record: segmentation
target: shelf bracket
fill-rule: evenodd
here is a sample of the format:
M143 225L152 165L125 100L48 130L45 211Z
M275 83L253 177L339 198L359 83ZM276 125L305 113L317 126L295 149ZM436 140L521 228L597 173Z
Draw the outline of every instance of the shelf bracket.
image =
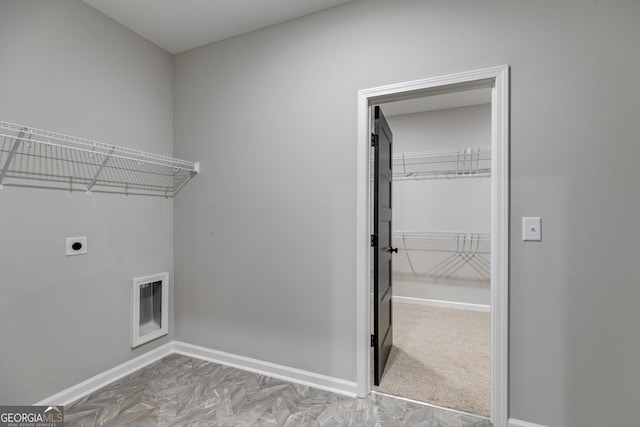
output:
M106 156L106 157L100 166L86 190L87 194L91 194L91 190L92 188L95 184L96 183L99 176L106 165L111 158L111 156L115 150L116 146L112 146L111 150L110 151Z
M24 138L25 132L26 131L22 130L17 137L15 142L10 151L7 159L4 166L0 172L0 190L4 189L3 182L4 179L9 167L11 164L14 158L18 148Z

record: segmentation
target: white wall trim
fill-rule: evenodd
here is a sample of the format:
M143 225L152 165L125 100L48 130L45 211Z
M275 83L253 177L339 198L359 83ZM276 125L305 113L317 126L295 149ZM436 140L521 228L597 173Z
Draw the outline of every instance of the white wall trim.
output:
M545 426L528 422L510 418L508 421L508 427L545 427Z
M483 312L490 312L490 305L467 303L451 301L429 299L410 297L399 296L393 295L393 302L404 303L437 307L458 309Z
M509 66L494 68L495 77L492 93L492 170L491 185L492 189L491 250L491 322L492 326L491 365L491 418L494 426L499 427L508 425L508 380L509 350L508 346L509 330L509 169L509 86Z
M174 349L175 353L204 360L279 379L324 390L335 393L352 397L356 396L356 382L336 378L260 360L237 355L207 348L186 343L174 341Z
M509 208L509 67L504 65L495 67L367 89L358 91L358 123L356 219L356 317L357 337L356 366L357 392L360 397L367 396L371 390L370 381L370 208L370 109L373 104L486 87L492 87L492 172L491 183L492 191L491 296L491 319L492 329L491 352L491 419L494 427L508 427L508 279L509 254L508 250Z
M356 382L344 380L294 368L215 350L178 341L172 341L131 360L130 360L33 404L36 405L67 405L97 390L162 358L172 354L178 354L228 366L255 373L351 397L356 397Z
M173 353L173 342L170 342L157 348L108 370L103 372L38 402L33 404L37 406L46 405L67 405L99 389L156 361Z

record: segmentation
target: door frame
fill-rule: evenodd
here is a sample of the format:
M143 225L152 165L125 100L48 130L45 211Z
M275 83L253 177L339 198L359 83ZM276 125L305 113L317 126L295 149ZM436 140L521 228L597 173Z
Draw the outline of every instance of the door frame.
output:
M494 67L407 82L360 90L358 96L357 206L356 231L357 235L356 274L357 358L356 362L357 392L358 397L365 397L371 392L370 371L370 315L371 265L370 226L371 202L370 198L371 180L371 164L370 141L371 130L370 107L375 104L483 88L491 88L491 218L491 410L491 421L495 427L506 427L508 419L508 348L509 312L508 305L509 285L508 281L509 249L509 65Z

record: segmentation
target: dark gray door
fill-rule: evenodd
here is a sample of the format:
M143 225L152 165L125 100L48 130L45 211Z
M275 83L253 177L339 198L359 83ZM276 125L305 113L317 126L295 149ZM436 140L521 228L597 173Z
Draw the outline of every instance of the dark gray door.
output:
M374 348L374 384L378 386L393 343L392 330L392 253L398 249L392 246L392 133L380 107L376 106L374 110L374 132L372 136L372 143L374 150L374 232L372 243L374 250L374 329L372 339L372 344Z

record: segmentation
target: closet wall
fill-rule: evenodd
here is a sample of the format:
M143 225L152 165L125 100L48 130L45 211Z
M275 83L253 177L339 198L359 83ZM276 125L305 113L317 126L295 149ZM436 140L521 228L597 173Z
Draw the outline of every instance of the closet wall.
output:
M465 236L461 238L428 240L411 236L411 232L445 232L490 233L491 193L489 177L466 178L456 177L433 179L415 179L410 176L405 178L397 176L402 170L399 166L401 162L395 161L393 195L393 228L396 235L401 231L407 232L403 238L394 237L394 245L400 249L393 263L394 296L488 305L490 301L490 285L485 263L475 251L487 248L489 242L482 242L478 248L474 237L472 242ZM450 150L472 147L490 148L491 142L491 104L484 104L387 117L394 135L394 155L405 153ZM417 169L432 170L443 166L439 165L426 166ZM459 159L473 162L473 157L465 154ZM424 248L435 248L439 251L425 251ZM461 256L466 256L467 263L461 261ZM455 169L456 163L445 166ZM441 252L460 249L460 252ZM487 253L483 258L490 259Z
M170 294L169 336L130 350L131 278L163 271L173 272L173 200L163 198L101 194L71 193L64 191L6 187L0 195L0 404L31 404L172 340L173 329ZM0 1L0 51L3 57L0 72L0 120L11 122L161 154L172 155L172 61L171 56L80 1L72 0L48 1ZM65 257L65 237L88 236L88 255Z

